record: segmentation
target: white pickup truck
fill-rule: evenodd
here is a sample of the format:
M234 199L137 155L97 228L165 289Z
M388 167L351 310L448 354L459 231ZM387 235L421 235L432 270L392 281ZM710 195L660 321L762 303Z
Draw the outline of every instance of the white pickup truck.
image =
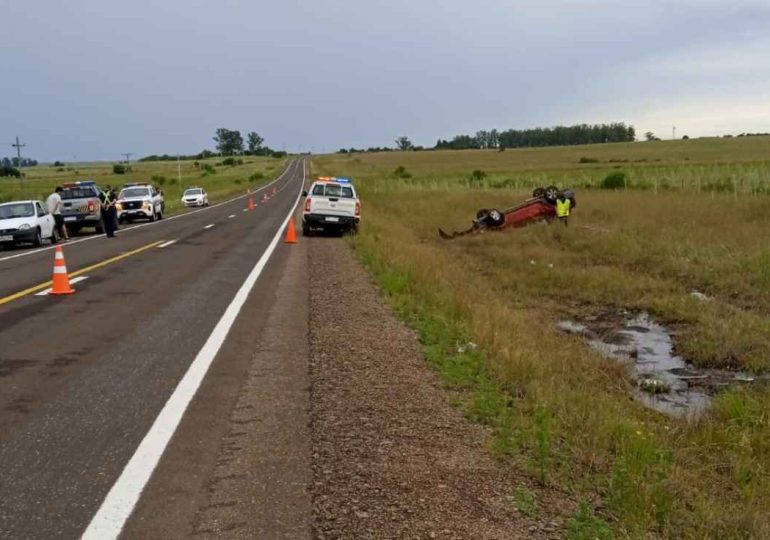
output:
M308 235L315 230L342 232L355 232L359 226L361 215L361 204L354 187L350 179L344 178L321 177L313 183L309 191L304 192L306 199L303 211L302 226L303 235Z

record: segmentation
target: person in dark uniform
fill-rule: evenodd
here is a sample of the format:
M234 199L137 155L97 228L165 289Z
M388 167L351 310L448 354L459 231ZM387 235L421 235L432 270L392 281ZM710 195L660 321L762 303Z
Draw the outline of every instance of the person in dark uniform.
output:
M115 237L115 232L117 228L117 211L116 207L117 197L113 189L109 185L100 193L100 199L102 207L102 218L107 238L108 237Z

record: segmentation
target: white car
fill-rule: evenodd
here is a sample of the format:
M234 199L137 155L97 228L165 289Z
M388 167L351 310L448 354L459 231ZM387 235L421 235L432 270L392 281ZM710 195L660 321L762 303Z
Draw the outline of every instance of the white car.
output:
M37 247L41 246L44 239L50 239L52 243L58 243L60 238L56 228L54 218L40 201L28 200L11 202L0 204L0 244L7 245L14 245L20 243L31 243Z
M184 191L181 199L183 204L187 207L196 206L196 207L207 206L209 205L207 194L203 188L195 187L190 187Z

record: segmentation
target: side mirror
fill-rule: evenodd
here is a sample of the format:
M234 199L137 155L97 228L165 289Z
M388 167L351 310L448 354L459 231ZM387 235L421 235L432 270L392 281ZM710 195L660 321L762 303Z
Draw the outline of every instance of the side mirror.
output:
M308 196L307 195L307 191L305 190L303 190L302 195L304 197Z

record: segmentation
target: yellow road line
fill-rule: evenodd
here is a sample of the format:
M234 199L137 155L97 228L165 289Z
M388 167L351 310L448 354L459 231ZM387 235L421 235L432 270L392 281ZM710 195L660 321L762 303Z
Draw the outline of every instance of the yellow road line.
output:
M76 277L118 261L140 253L157 246L165 241L159 240L136 249L108 259L73 272L69 273L69 277ZM28 288L0 299L0 305L10 302L17 299L37 292L52 286L52 280L47 282Z

